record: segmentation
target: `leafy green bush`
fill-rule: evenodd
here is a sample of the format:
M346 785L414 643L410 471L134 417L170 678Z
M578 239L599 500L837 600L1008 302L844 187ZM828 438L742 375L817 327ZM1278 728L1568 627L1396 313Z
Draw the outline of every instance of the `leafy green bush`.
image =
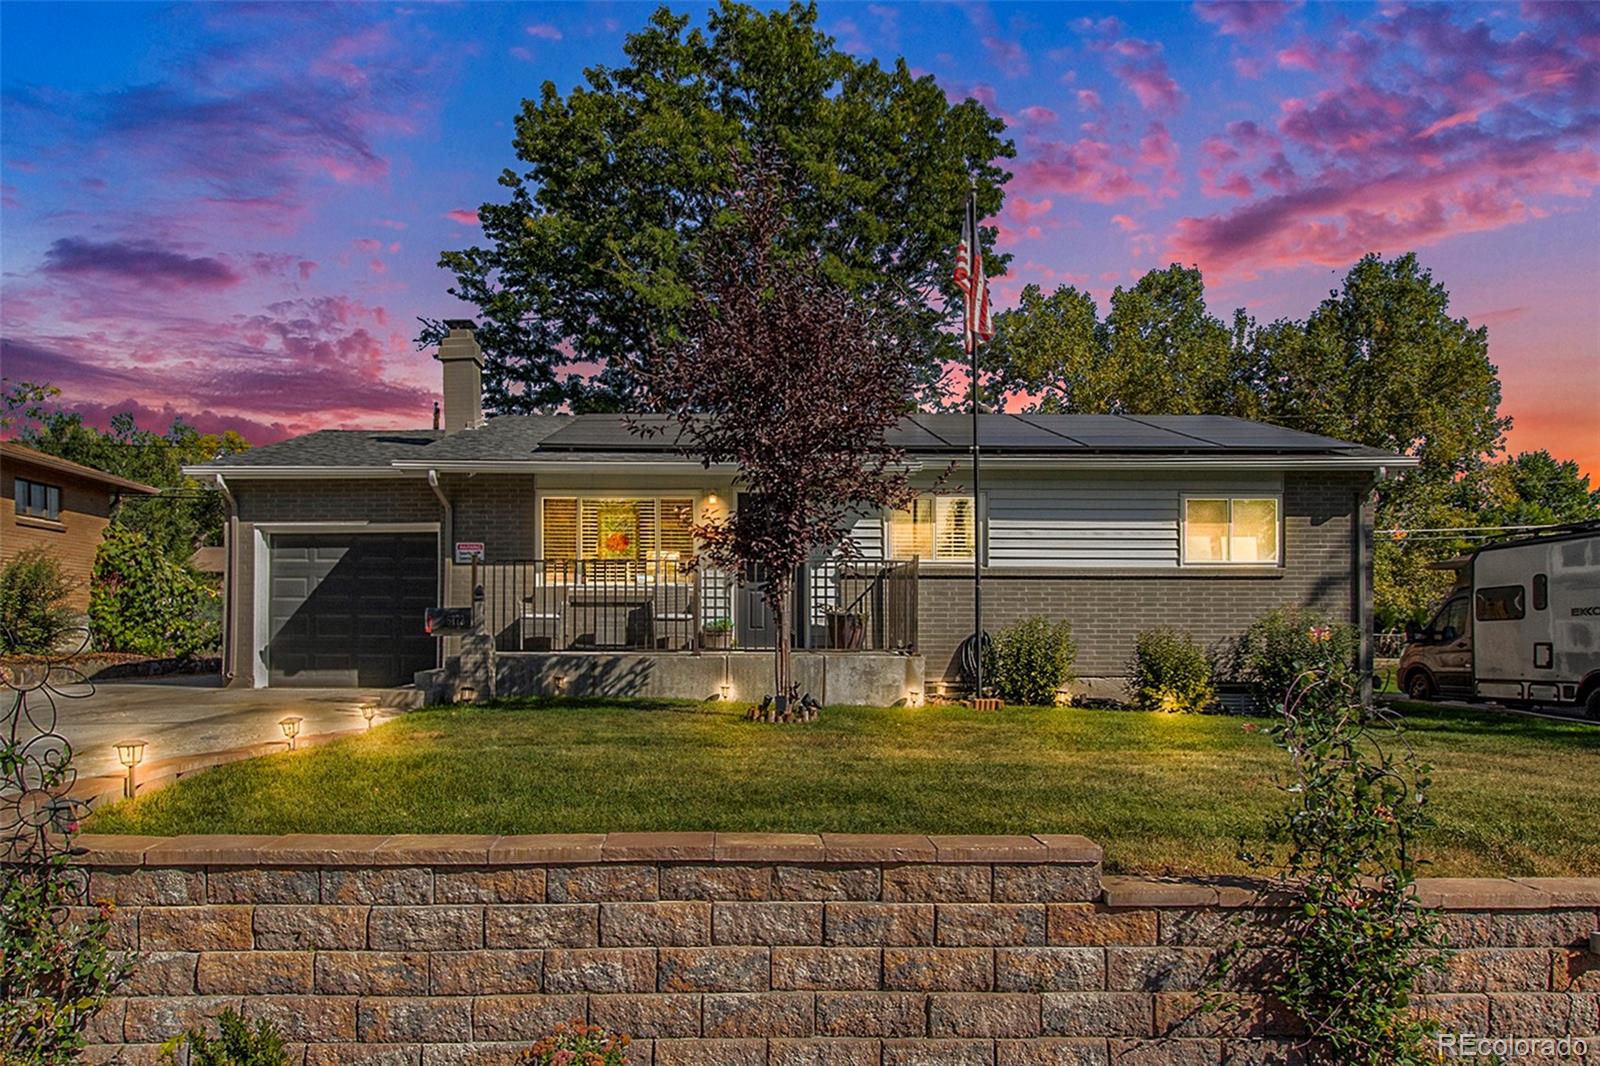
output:
M1354 688L1357 682L1358 633L1351 624L1332 622L1323 615L1291 607L1269 611L1253 622L1236 647L1235 678L1249 687L1258 709L1280 708L1287 693L1311 676L1325 678L1329 683Z
M1130 685L1135 705L1143 709L1170 712L1203 712L1215 701L1212 664L1204 649L1192 637L1165 628L1139 631L1128 668Z
M0 654L44 654L53 651L74 624L75 612L65 603L76 586L62 573L59 563L41 547L32 547L20 552L0 570Z
M600 1026L586 1024L580 1019L576 1019L557 1026L554 1032L541 1039L521 1060L530 1066L625 1066L629 1037L612 1034Z
M1275 700L1279 716L1268 731L1291 759L1292 778L1283 787L1291 802L1271 828L1279 853L1240 858L1277 872L1276 895L1288 901L1275 925L1286 952L1267 974L1266 990L1304 1023L1309 1063L1416 1064L1439 1061L1429 1039L1438 1025L1414 1013L1414 993L1422 973L1443 969L1442 936L1438 914L1419 905L1415 888L1418 865L1414 844L1432 823L1424 805L1432 771L1409 749L1400 718L1363 706L1342 662L1331 671L1312 667Z
M155 656L192 654L196 650L216 645L219 635L216 612L209 607L218 594L182 563L174 562L156 550L144 534L114 526L107 530L95 559L89 612L91 631L98 648Z
M198 1026L161 1044L162 1062L165 1066L177 1066L181 1061L180 1050L187 1049L186 1066L287 1066L289 1059L282 1033L267 1018L258 1020L253 1030L240 1014L228 1007L217 1017L219 1037L212 1039Z
M1070 624L1064 621L1053 624L1040 615L1021 620L997 634L986 650L984 665L985 687L992 687L1009 704L1053 706L1060 698L1059 690L1073 681L1076 646L1072 638Z

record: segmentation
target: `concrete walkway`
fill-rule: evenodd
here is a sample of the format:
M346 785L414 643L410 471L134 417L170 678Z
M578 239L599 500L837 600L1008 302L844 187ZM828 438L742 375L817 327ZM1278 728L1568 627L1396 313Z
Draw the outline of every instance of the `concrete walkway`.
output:
M284 741L278 720L291 715L303 717L302 735L363 728L362 706L371 703L379 708L373 724L388 720L411 705L409 689L227 689L213 676L181 676L93 683L93 693L85 698L56 698L57 730L70 741L79 778L122 772L111 744L125 738L144 738L149 744L145 758L151 761L245 747L267 741ZM42 692L29 693L29 708L36 720L43 720Z

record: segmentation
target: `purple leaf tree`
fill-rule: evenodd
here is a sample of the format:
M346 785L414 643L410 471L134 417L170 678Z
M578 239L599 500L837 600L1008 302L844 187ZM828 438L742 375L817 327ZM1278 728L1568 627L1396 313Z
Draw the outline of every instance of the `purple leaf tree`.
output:
M674 434L677 449L706 465L736 465L737 503L724 520L696 525L702 564L765 577L763 597L775 623L774 685L779 709L792 692L792 600L797 569L820 549L850 555L849 523L860 510L906 507L913 496L902 451L886 446L884 434L912 409L913 361L898 322L902 309L864 302L831 276L822 257L811 249L793 247L791 205L776 167L760 160L740 171L739 182L703 245L673 339L645 356L637 370L654 408L669 413L668 428L636 426L636 431Z

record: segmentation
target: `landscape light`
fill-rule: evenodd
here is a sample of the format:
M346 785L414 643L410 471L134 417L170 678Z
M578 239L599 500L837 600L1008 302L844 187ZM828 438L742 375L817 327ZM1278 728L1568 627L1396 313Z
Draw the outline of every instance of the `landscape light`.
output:
M367 703L361 707L362 715L366 721L368 730L372 728L373 721L377 710L376 704Z
M915 688L908 689L908 697L907 702L908 706L915 707L920 705L920 699L921 693L919 689Z
M476 687L469 685L460 685L457 689L457 702L475 702L476 698Z
M284 736L289 740L289 747L291 751L296 750L296 738L299 733L303 719L298 716L287 716L278 722Z
M552 675L552 683L555 694L560 695L565 695L567 688L567 677L562 674Z
M725 701L729 699L731 695L731 685L725 681L720 686L720 698Z
M119 763L127 769L124 791L125 798L133 798L136 788L135 767L143 761L148 742L142 738L113 742Z

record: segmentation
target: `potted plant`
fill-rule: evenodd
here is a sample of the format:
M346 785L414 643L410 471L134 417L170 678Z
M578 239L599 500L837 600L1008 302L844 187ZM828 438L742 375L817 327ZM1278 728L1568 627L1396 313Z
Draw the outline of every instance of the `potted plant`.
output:
M702 646L709 650L726 650L731 648L733 639L733 621L725 618L706 622L702 628Z

